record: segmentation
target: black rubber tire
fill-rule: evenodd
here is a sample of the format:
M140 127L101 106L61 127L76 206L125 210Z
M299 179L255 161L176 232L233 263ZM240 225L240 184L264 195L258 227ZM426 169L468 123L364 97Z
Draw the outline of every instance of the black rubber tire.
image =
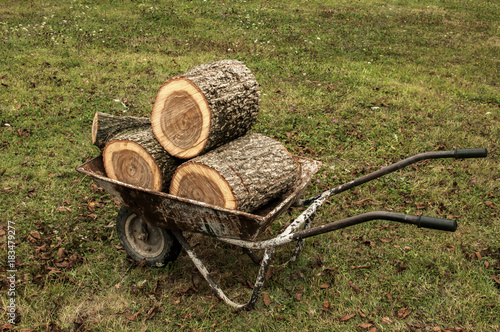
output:
M179 255L181 250L181 246L170 230L163 228L151 225L143 221L126 207L122 207L117 215L116 226L118 236L127 254L139 264L144 260L148 266L157 267L164 267L167 263L175 260Z

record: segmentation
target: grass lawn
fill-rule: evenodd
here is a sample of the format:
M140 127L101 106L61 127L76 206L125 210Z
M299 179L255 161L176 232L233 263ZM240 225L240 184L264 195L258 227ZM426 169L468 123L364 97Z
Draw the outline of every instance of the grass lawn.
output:
M240 1L158 1L33 0L0 2L0 276L1 310L0 331L277 331L500 331L500 60L500 4L495 1L379 0L341 1ZM262 101L258 120L252 130L278 139L293 153L324 162L305 193L308 197L420 152L465 148L488 148L488 158L423 162L329 199L315 217L315 226L373 210L456 219L460 226L454 234L388 222L375 221L309 239L298 261L284 269L275 266L253 311L236 312L215 298L185 253L164 269L143 268L127 257L113 227L120 206L112 197L74 169L100 152L91 142L91 123L96 110L116 115L149 116L157 90L165 81L200 64L224 59L243 60L261 85ZM236 301L245 302L258 268L240 249L197 234L186 234L223 289ZM268 231L270 237L301 213L293 208L282 215ZM290 247L279 248L276 259L285 261ZM15 321L9 321L8 314L15 300Z

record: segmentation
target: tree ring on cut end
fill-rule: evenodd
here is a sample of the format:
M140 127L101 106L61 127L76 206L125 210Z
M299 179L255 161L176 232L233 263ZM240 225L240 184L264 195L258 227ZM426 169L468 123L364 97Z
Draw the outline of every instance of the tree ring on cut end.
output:
M163 110L161 113L160 122L162 131L171 142L176 146L182 149L188 149L195 145L200 136L203 123L202 115L199 106L191 96L184 91L175 91L166 97Z
M176 196L187 198L213 205L229 209L237 209L237 201L230 186L224 178L215 170L205 165L199 164L195 162L188 162L179 167L173 177L170 188L170 193Z
M104 149L103 154L103 160L108 177L134 186L160 191L162 188L162 174L160 169L151 155L137 143L130 141L115 140L108 143Z
M155 136L159 142L168 153L176 157L186 159L194 157L200 153L205 146L210 130L211 113L206 99L201 90L188 79L183 77L170 80L161 86L156 97L151 115L151 125Z

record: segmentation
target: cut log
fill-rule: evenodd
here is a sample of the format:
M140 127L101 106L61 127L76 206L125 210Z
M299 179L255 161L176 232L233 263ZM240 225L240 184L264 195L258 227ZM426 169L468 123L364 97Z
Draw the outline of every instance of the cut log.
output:
M156 140L150 127L119 134L107 143L103 151L103 161L105 170L108 177L119 181L139 187L160 191L165 188L168 188L171 178L180 163L179 160L169 155Z
M246 212L251 212L285 193L295 185L300 171L299 165L288 151L278 142L271 138L258 134L251 134L239 138L205 154L192 159L182 164L176 171L171 181L169 193L178 196L188 198L229 209L234 209Z
M118 116L116 116L100 112L96 112L92 124L92 144L96 145L102 152L107 142L120 133L123 133L141 128L145 128L150 126L150 119L146 117Z
M188 159L197 156L247 133L256 120L260 105L260 88L253 74L242 62L235 60L223 60L216 62L197 66L183 75L169 80L161 86L156 96L151 116L151 124L155 135L159 142L171 155L184 159Z

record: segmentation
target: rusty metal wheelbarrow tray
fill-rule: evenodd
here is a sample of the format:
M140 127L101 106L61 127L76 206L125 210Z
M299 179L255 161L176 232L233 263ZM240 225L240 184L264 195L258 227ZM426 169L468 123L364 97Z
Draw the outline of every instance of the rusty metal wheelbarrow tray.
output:
M200 233L214 237L232 238L246 240L255 240L281 213L287 209L300 197L313 176L321 166L321 162L301 157L293 156L300 163L300 178L294 188L280 199L273 201L252 214L239 211L226 209L196 201L175 196L165 193L138 187L108 178L105 174L102 157L99 156L77 167L78 171L92 178L99 186L103 188L145 221L155 226L166 228L173 231L183 231Z

